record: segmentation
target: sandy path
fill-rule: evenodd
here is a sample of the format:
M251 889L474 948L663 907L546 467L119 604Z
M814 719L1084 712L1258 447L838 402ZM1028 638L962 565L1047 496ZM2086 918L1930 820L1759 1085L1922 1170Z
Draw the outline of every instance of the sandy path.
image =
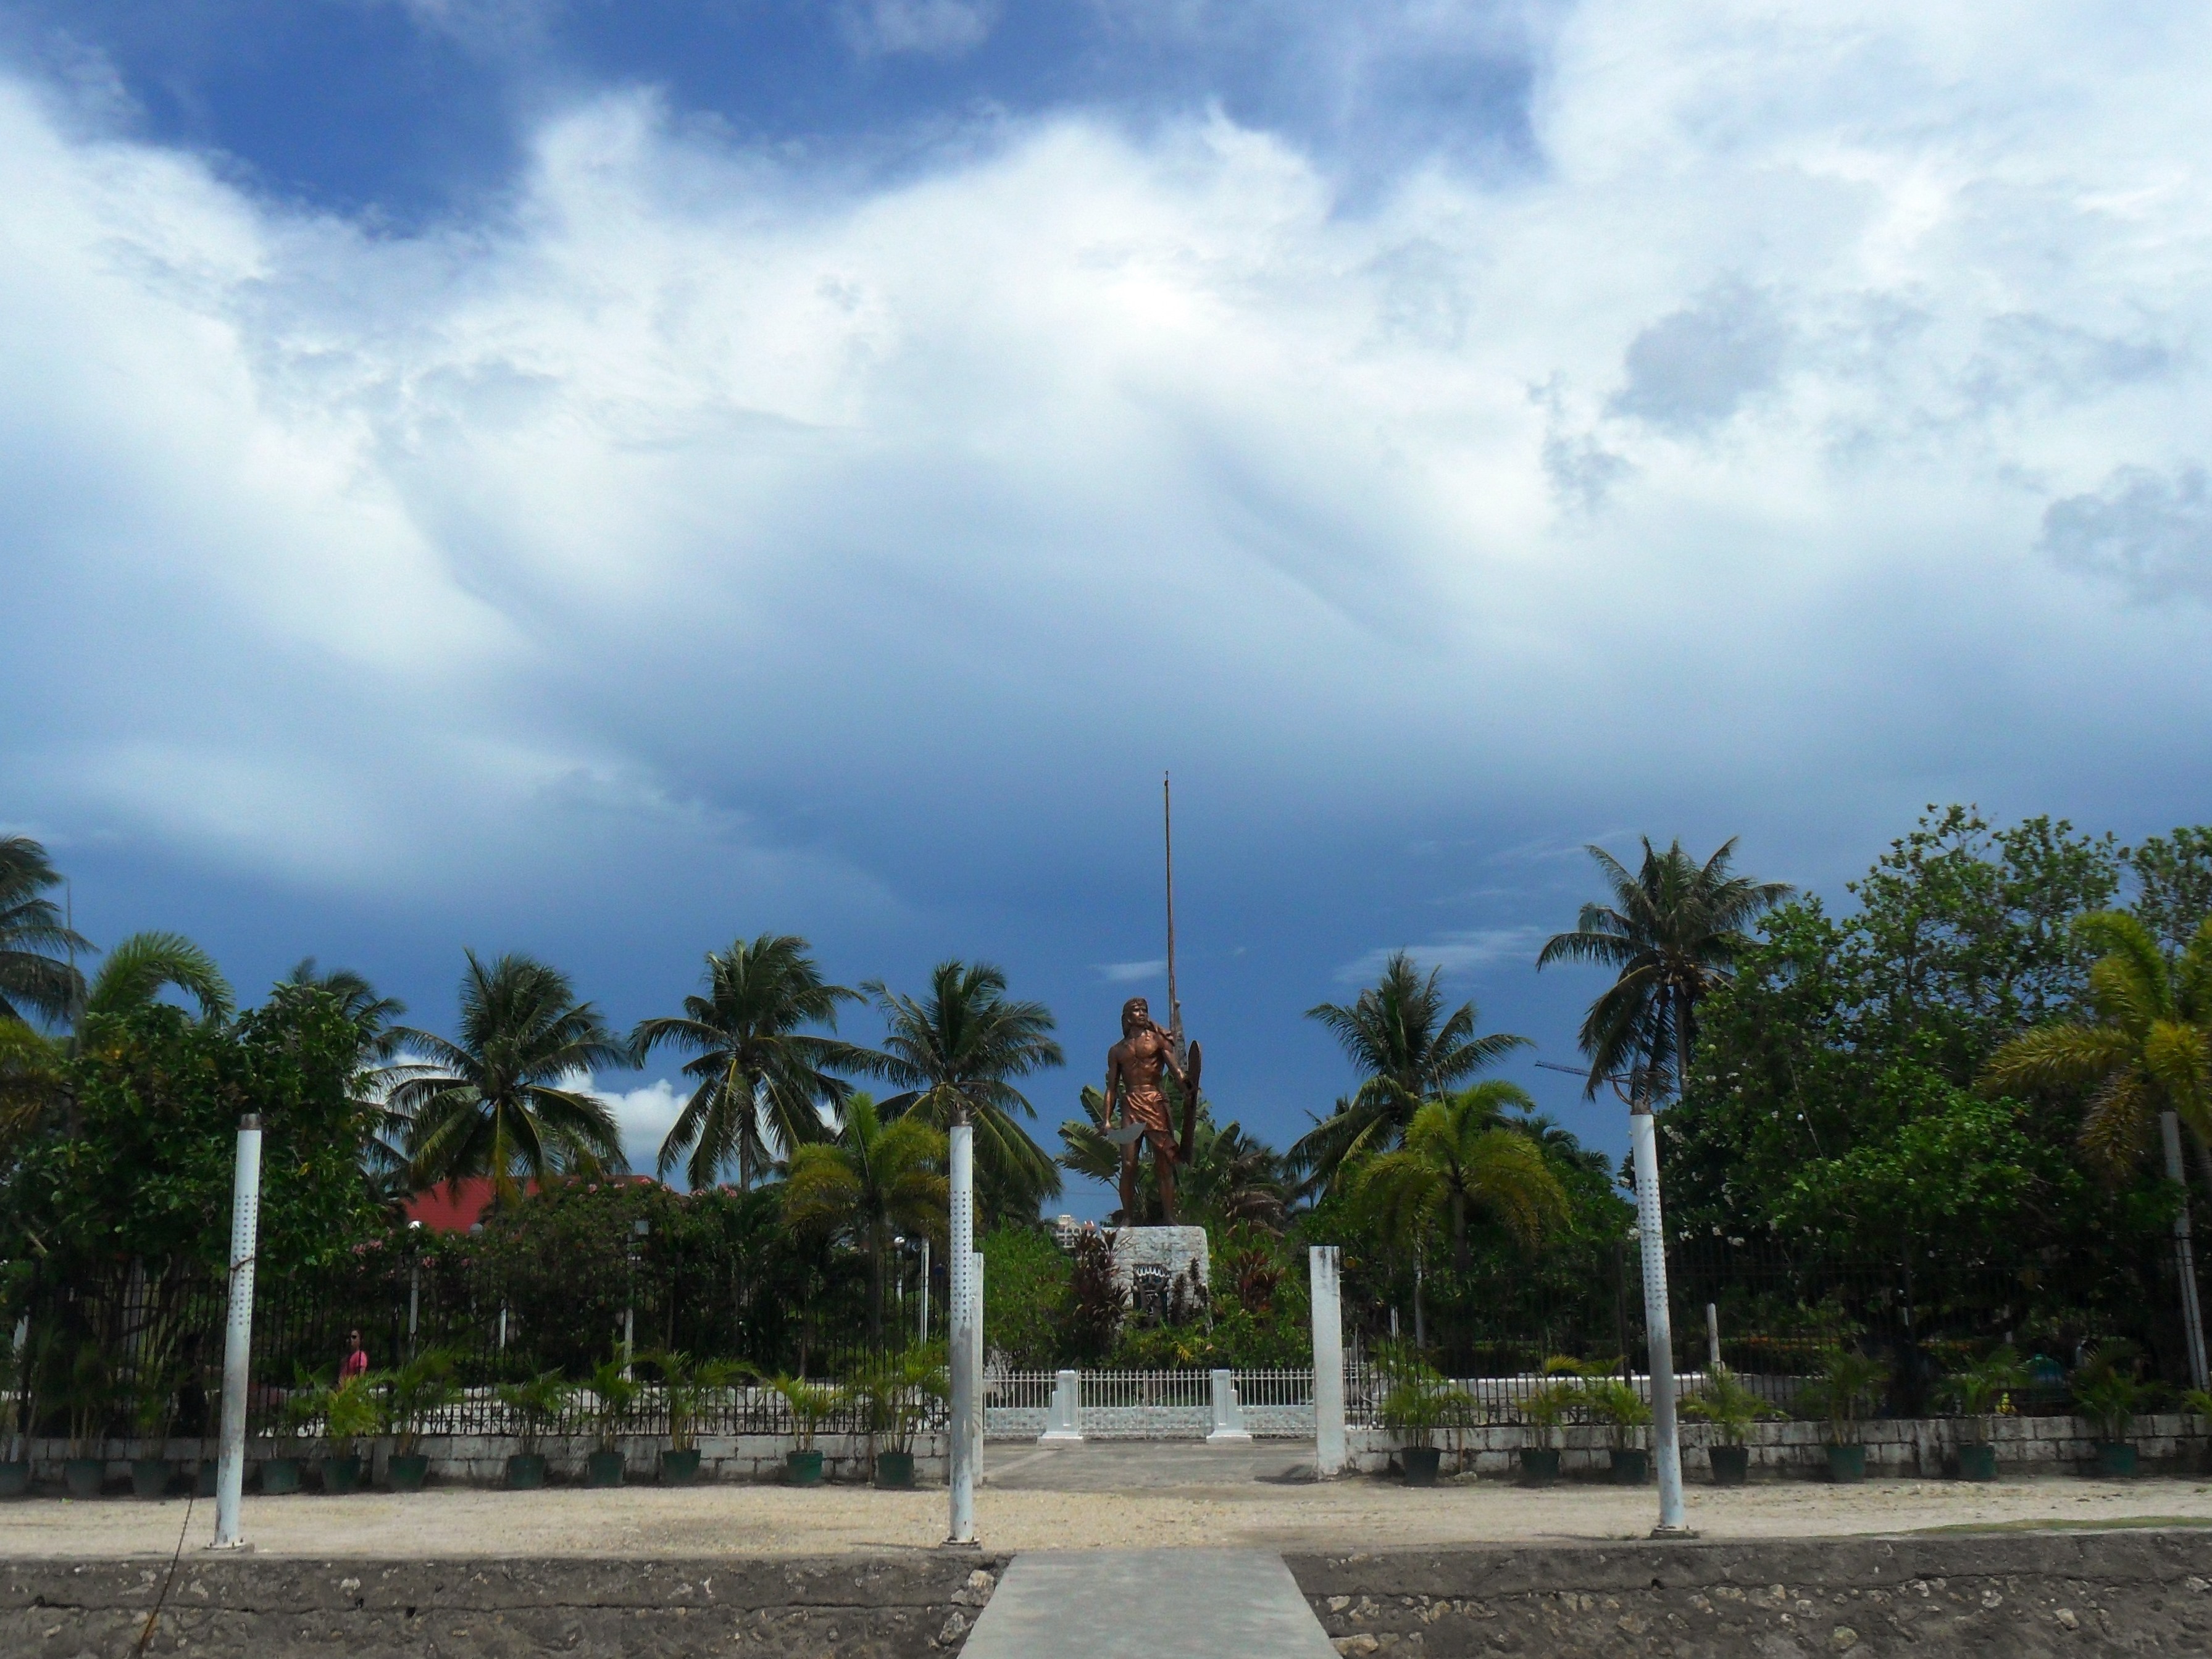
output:
M437 1556L762 1554L930 1547L945 1535L945 1494L722 1485L680 1492L643 1487L603 1492L559 1489L529 1494L450 1488L408 1496L247 1498L244 1531L261 1553L406 1559ZM1317 1485L1244 1484L1117 1492L986 1489L978 1494L979 1534L990 1549L1214 1545L1322 1549L1481 1541L1526 1542L1641 1537L1656 1517L1653 1492L1586 1485L1534 1492L1485 1480L1415 1492L1382 1480L1356 1479ZM2120 1485L2063 1477L1976 1486L1936 1481L1871 1482L1856 1488L1791 1481L1727 1492L1692 1488L1689 1518L1705 1537L1820 1535L2008 1524L2107 1525L2154 1518L2212 1522L2212 1486L2197 1480L2145 1479ZM167 1555L183 1528L190 1546L212 1534L212 1504L150 1503L114 1498L91 1504L40 1498L0 1506L0 1557Z

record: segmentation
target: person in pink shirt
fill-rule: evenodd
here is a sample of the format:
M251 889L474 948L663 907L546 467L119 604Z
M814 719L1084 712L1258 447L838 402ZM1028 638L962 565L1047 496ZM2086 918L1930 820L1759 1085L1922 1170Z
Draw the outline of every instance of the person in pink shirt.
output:
M361 1331L356 1329L349 1332L349 1347L339 1370L338 1381L342 1383L355 1376L366 1374L369 1368L369 1359L363 1346Z

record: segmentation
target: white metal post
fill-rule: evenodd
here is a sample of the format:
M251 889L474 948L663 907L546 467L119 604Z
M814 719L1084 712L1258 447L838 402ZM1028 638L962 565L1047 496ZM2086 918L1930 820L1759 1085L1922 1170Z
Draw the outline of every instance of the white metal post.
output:
M918 1341L925 1346L929 1340L931 1285L931 1260L929 1242L926 1236L921 1242L918 1328Z
M1660 1516L1655 1535L1687 1534L1682 1486L1662 1223L1654 1118L1648 1109L1632 1111L1630 1119L1648 1336L1655 1456L1660 1498Z
M2193 1242L2178 1115L2170 1110L2160 1113L2160 1128L2167 1178L2183 1186L2183 1200L2172 1224L2182 1303L2183 1318L2193 1386L2200 1390L2209 1387L2206 1347L2193 1254Z
M974 1267L973 1128L969 1123L956 1123L950 1131L950 1230L948 1265L951 1296L949 1336L951 1379L950 1423L950 1529L947 1544L969 1547L975 1542L974 1506L976 1462L974 1427L980 1381L975 1366L975 1326L980 1323L971 1282Z
M1722 1351L1716 1304L1709 1302L1706 1305L1706 1317L1709 1353L1709 1371L1717 1371L1722 1364Z
M1314 1365L1313 1397L1315 1408L1316 1470L1322 1477L1340 1474L1346 1465L1346 1407L1339 1257L1336 1246L1313 1246L1309 1250Z
M233 1228L229 1262L228 1304L220 1416L215 1548L238 1548L243 1544L240 1534L256 1259L262 1130L258 1114L242 1116L236 1141Z

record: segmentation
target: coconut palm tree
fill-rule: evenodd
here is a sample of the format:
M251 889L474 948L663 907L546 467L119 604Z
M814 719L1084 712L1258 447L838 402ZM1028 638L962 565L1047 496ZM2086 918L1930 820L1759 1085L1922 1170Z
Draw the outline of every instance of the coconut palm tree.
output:
M183 935L167 932L142 932L129 935L112 948L88 987L78 1018L125 1015L152 1004L164 989L175 988L191 1000L204 1021L226 1020L235 1009L231 987L210 955Z
M2212 917L2201 921L2185 949L2169 963L2156 936L2137 918L2122 912L2099 912L2080 916L2073 925L2077 936L2104 953L2089 970L2087 1000L2092 1018L2031 1030L2003 1046L1987 1063L1982 1082L1988 1090L2084 1085L2094 1090L2080 1132L2084 1146L2100 1162L2115 1170L2141 1158L2154 1144L2158 1113L2172 1109L2203 1151L2212 1139Z
M1407 1127L1402 1149L1375 1154L1359 1164L1352 1186L1355 1200L1371 1207L1386 1241L1416 1243L1438 1224L1449 1226L1455 1268L1463 1274L1469 1266L1468 1225L1472 1217L1492 1214L1524 1248L1533 1248L1546 1229L1565 1221L1570 1208L1565 1190L1534 1139L1502 1119L1504 1107L1526 1107L1528 1096L1510 1082L1492 1081L1422 1106Z
M879 980L863 985L882 1011L887 1027L882 1051L866 1056L867 1068L909 1091L881 1104L886 1118L911 1112L940 1130L965 1121L974 1125L979 1194L992 1209L1034 1214L1039 1203L1061 1191L1059 1170L1017 1121L1016 1115L1034 1119L1036 1111L1012 1081L1065 1063L1063 1052L1051 1036L1054 1017L1042 1003L1009 999L1006 975L993 964L946 960L932 969L927 993L920 999L890 993Z
M725 1166L735 1163L739 1186L750 1187L775 1164L779 1156L828 1133L817 1108L837 1103L849 1088L827 1068L864 1068L870 1061L865 1050L803 1030L811 1024L835 1028L838 1004L866 1000L860 993L825 981L802 938L765 934L706 957L706 994L688 996L682 1017L648 1018L636 1027L631 1042L641 1060L655 1047L672 1046L695 1054L683 1069L696 1085L659 1148L658 1165L663 1179L688 1152L687 1177L694 1190L712 1186Z
M823 1228L849 1237L866 1255L869 1266L869 1330L872 1342L881 1340L886 1260L899 1234L926 1235L943 1243L949 1206L945 1136L915 1113L886 1123L869 1095L853 1091L842 1101L841 1127L833 1142L798 1146L791 1153L781 1194L784 1217L793 1228Z
M1737 842L1732 837L1700 866L1675 842L1662 854L1644 837L1641 866L1634 874L1601 847L1587 848L1612 891L1612 903L1583 905L1575 931L1554 935L1539 953L1539 969L1555 962L1593 962L1617 969L1616 982L1592 1004L1579 1033L1580 1047L1591 1063L1584 1096L1594 1096L1601 1083L1626 1074L1633 1099L1646 1103L1669 1085L1678 1092L1695 1039L1696 1005L1729 970L1750 942L1744 925L1795 891L1788 884L1757 881L1729 872Z
M592 1005L577 1002L567 975L527 957L508 953L486 965L470 951L460 988L458 1041L404 1026L394 1029L399 1046L424 1058L392 1066L389 1104L408 1118L405 1142L416 1188L488 1175L501 1203L518 1196L517 1173L538 1180L560 1169L587 1173L623 1167L617 1124L603 1100L565 1085L581 1073L631 1064L631 1050L614 1037Z
M1290 1150L1290 1167L1306 1173L1310 1188L1332 1187L1351 1161L1398 1146L1415 1115L1425 1104L1441 1099L1454 1085L1530 1042L1523 1036L1501 1033L1477 1035L1478 1011L1472 1000L1447 1013L1439 969L1423 975L1409 953L1400 950L1388 957L1379 982L1362 992L1352 1005L1318 1004L1305 1013L1330 1031L1365 1080Z
M67 926L60 910L42 892L61 882L41 844L25 836L0 836L0 1019L27 1020L33 1014L52 1023L68 1019L82 1002L85 983L72 962L54 953L93 950L89 943Z
M380 995L367 978L355 970L343 968L319 971L315 957L308 957L299 962L278 984L307 987L322 991L337 1000L341 1010L362 1034L362 1060L365 1068L371 1062L390 1060L398 1049L397 1021L407 1012L405 1004L399 999Z

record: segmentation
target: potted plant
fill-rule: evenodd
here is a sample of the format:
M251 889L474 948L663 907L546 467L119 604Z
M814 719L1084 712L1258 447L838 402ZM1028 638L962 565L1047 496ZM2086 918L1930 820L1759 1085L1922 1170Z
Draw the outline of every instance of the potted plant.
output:
M388 1482L395 1492L421 1492L427 1477L429 1458L420 1451L421 1439L432 1419L459 1398L460 1389L453 1376L458 1357L447 1348L428 1349L390 1372L385 1379L384 1419L395 1439L387 1469Z
M659 1372L668 1420L669 1446L659 1454L659 1480L665 1485L689 1485L696 1478L700 1456L696 1441L698 1422L705 1399L749 1374L750 1368L738 1360L698 1361L679 1351L659 1351L643 1358Z
M1454 1414L1455 1395L1459 1393L1409 1345L1387 1344L1377 1355L1385 1389L1377 1407L1378 1422L1399 1440L1399 1461L1407 1486L1431 1486L1437 1483L1441 1454L1435 1443L1436 1430Z
M2182 1410L2197 1419L2198 1437L2203 1437L2212 1427L2212 1391L2192 1389L2183 1393L2180 1402Z
M927 1347L914 1346L896 1353L878 1356L863 1372L859 1383L873 1457L875 1483L879 1488L908 1490L915 1486L913 1447L917 1432L933 1411L933 1402L945 1401L949 1395L949 1378L941 1344Z
M1741 1486L1747 1482L1749 1455L1744 1435L1753 1422L1780 1416L1780 1413L1746 1384L1725 1364L1715 1364L1698 1390L1682 1401L1683 1415L1711 1425L1719 1441L1707 1449L1716 1486Z
M381 1431L386 1419L380 1393L382 1378L366 1371L354 1374L324 1392L321 1403L325 1449L321 1466L325 1493L335 1496L351 1494L359 1487L362 1463L358 1442Z
M546 1482L546 1461L540 1449L543 1436L562 1417L570 1403L574 1391L556 1370L550 1370L523 1381L498 1386L495 1395L516 1426L522 1449L507 1458L506 1483L508 1490L540 1490Z
M1956 1414L1960 1425L1958 1456L1961 1480L1981 1482L1995 1480L1996 1469L1996 1449L1990 1435L1995 1416L2011 1413L2010 1394L2027 1385L2027 1369L2014 1347L2000 1345L1979 1362L1947 1376L1941 1385L1940 1395Z
M834 1384L780 1375L770 1381L770 1388L783 1399L791 1414L795 1445L787 1455L787 1476L793 1485L814 1486L822 1481L823 1460L821 1452L813 1444L818 1425L845 1404L848 1397L845 1389Z
M304 1437L313 1444L312 1427L321 1413L328 1372L314 1373L295 1364L294 1386L283 1395L279 1414L280 1434L283 1443L295 1445ZM260 1489L264 1495L285 1495L295 1493L301 1489L303 1458L296 1453L274 1455L264 1461L260 1468Z
M38 1419L36 1384L51 1343L50 1338L10 1351L14 1360L13 1399L8 1437L9 1456L0 1462L0 1498L22 1497L29 1492L31 1478L31 1432Z
M84 1500L100 1497L104 1482L106 1460L100 1454L107 1419L115 1400L115 1384L104 1352L96 1339L86 1334L73 1347L61 1390L69 1426L69 1451L64 1466L66 1488L70 1498Z
M177 1375L158 1355L143 1356L131 1389L131 1417L139 1438L138 1455L131 1460L131 1470L134 1495L142 1499L164 1498L175 1469L165 1452L175 1413Z
M1549 1381L1531 1389L1517 1403L1518 1416L1535 1432L1536 1444L1520 1449L1520 1462L1523 1482L1531 1486L1550 1486L1559 1478L1561 1455L1557 1441L1558 1431L1584 1402L1583 1383L1576 1377L1553 1373Z
M1839 1483L1862 1482L1865 1476L1865 1448L1860 1438L1861 1426L1887 1372L1881 1363L1860 1352L1838 1347L1827 1351L1823 1373L1800 1393L1799 1408L1808 1415L1825 1418L1829 1435L1825 1445L1831 1480Z
M2138 1361L2130 1344L2118 1341L2104 1344L2076 1373L2070 1390L2076 1407L2095 1425L2095 1472L2108 1479L2130 1478L2137 1472L2137 1449L2130 1439L2134 1418L2148 1407L2157 1390L2140 1379L2137 1370Z
M587 1486L597 1488L620 1486L624 1480L624 1461L619 1437L639 1395L641 1385L635 1380L623 1357L617 1353L595 1368L588 1387L591 1401L588 1416L598 1445L587 1456Z
M1649 1477L1649 1451L1637 1443L1642 1430L1652 1421L1652 1408L1640 1390L1624 1378L1615 1376L1586 1382L1584 1391L1591 1417L1607 1425L1612 1480L1617 1484L1642 1485Z

